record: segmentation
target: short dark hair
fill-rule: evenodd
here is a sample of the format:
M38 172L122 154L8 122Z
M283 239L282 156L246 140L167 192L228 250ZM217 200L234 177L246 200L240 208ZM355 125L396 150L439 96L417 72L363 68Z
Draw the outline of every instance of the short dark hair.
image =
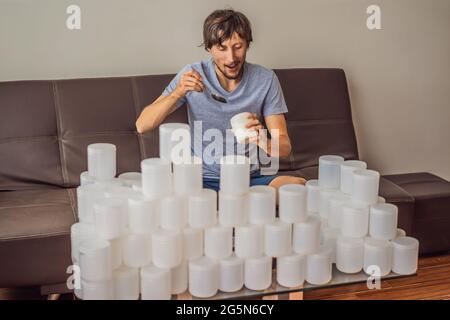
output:
M248 19L243 13L235 11L232 9L225 9L223 10L215 10L205 19L203 27L203 42L200 46L204 46L206 51L214 45L221 45L226 40L230 38L235 31L242 39L247 41L247 48L252 40L252 33L250 21Z

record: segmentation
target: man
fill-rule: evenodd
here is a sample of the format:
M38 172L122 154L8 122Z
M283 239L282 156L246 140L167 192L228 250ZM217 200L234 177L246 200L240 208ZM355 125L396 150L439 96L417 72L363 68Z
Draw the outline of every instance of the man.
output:
M155 129L171 112L187 103L191 132L192 134L195 121L201 121L201 138L207 129L217 129L226 137L225 131L230 129L230 117L242 112L251 112L250 117L246 127L259 133L246 142L256 144L271 157L288 157L291 151L291 145L287 130L284 114L288 111L278 79L274 72L259 65L246 62L246 54L252 39L251 24L244 14L231 10L216 10L206 18L203 28L204 48L212 56L207 60L185 66L168 85L160 97L144 109L136 122L137 131L141 133ZM210 142L202 140L202 150L193 150L195 154L203 159L203 183L205 188L219 190L220 164L219 159L223 154L205 155L206 145ZM269 185L277 188L285 184L305 184L305 179L293 176L273 175L261 175L258 162L251 165L250 185ZM271 150L271 139L262 139L264 126L259 121L263 118L272 140L275 134L279 139L278 148ZM220 142L219 150L225 151L225 143Z

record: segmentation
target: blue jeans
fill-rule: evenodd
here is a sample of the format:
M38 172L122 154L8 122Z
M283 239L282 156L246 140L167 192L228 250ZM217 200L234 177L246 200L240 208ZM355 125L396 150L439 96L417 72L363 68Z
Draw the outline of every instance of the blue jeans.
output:
M250 175L250 186L261 185L269 185L273 179L274 179L278 176L276 175L261 175L259 171L258 171ZM218 192L220 189L220 181L219 177L203 177L203 188L205 188L212 189Z

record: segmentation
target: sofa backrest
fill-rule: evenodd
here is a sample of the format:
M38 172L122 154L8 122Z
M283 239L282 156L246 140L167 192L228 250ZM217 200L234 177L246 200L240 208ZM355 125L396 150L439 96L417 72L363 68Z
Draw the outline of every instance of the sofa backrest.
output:
M0 191L60 187L73 187L79 185L79 174L87 169L87 145L97 142L114 143L117 147L117 172L140 171L140 161L145 158L158 156L159 144L158 129L140 136L135 129L135 122L143 108L158 97L174 74L144 76L43 81L22 81L0 82ZM293 170L316 165L320 154L340 154L347 159L356 159L358 156L345 74L342 69L285 69L275 71L279 78L289 110L286 118L293 147L291 156L281 161L280 170ZM168 117L164 122L187 122L186 108L180 108Z
M283 170L295 170L318 165L318 158L322 155L329 154L340 155L347 159L358 159L358 152L356 138L352 118L350 100L345 73L342 69L324 68L313 68L309 69L282 69L274 70L280 81L287 106L289 111L286 115L287 125L292 147L290 163L282 160L279 167Z

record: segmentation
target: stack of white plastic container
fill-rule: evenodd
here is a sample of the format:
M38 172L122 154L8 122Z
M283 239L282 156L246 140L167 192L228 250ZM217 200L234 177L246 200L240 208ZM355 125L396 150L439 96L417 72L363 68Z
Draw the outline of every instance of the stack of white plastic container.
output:
M415 273L417 268L418 250L419 243L416 239L406 236L404 231L397 228L398 214L398 209L394 204L385 203L384 199L378 195L380 174L376 171L367 169L366 163L355 160L344 161L343 157L328 155L319 157L319 179L307 181L306 186L308 193L308 209L322 220L321 236L322 245L332 253L332 260L336 265L337 269L345 273L356 273L364 270L367 274L385 276L392 271L403 275Z
M73 264L80 266L81 288L75 288L75 294L83 299L170 299L172 294L187 292L196 297L205 298L214 296L218 292L236 292L244 286L252 290L265 290L272 285L272 259L276 258L278 284L288 287L302 286L305 280L312 284L325 284L331 280L333 261L342 272L353 273L377 264L383 276L392 271L403 274L414 273L417 265L417 240L397 235L397 207L381 203L378 194L378 173L365 169L365 164L358 161L347 161L335 156L324 156L320 158L319 180L311 180L305 185L284 185L278 190L279 217L276 217L276 190L268 186L249 187L250 160L243 156L232 155L221 158L220 192L202 188L202 160L190 155L189 125L171 123L160 126L160 158L151 158L141 161L141 173L131 172L116 176L116 149L114 145L103 143L88 145L88 171L81 174L81 185L77 188L79 222L73 225L71 231ZM173 142L181 139L185 143L179 144Z

